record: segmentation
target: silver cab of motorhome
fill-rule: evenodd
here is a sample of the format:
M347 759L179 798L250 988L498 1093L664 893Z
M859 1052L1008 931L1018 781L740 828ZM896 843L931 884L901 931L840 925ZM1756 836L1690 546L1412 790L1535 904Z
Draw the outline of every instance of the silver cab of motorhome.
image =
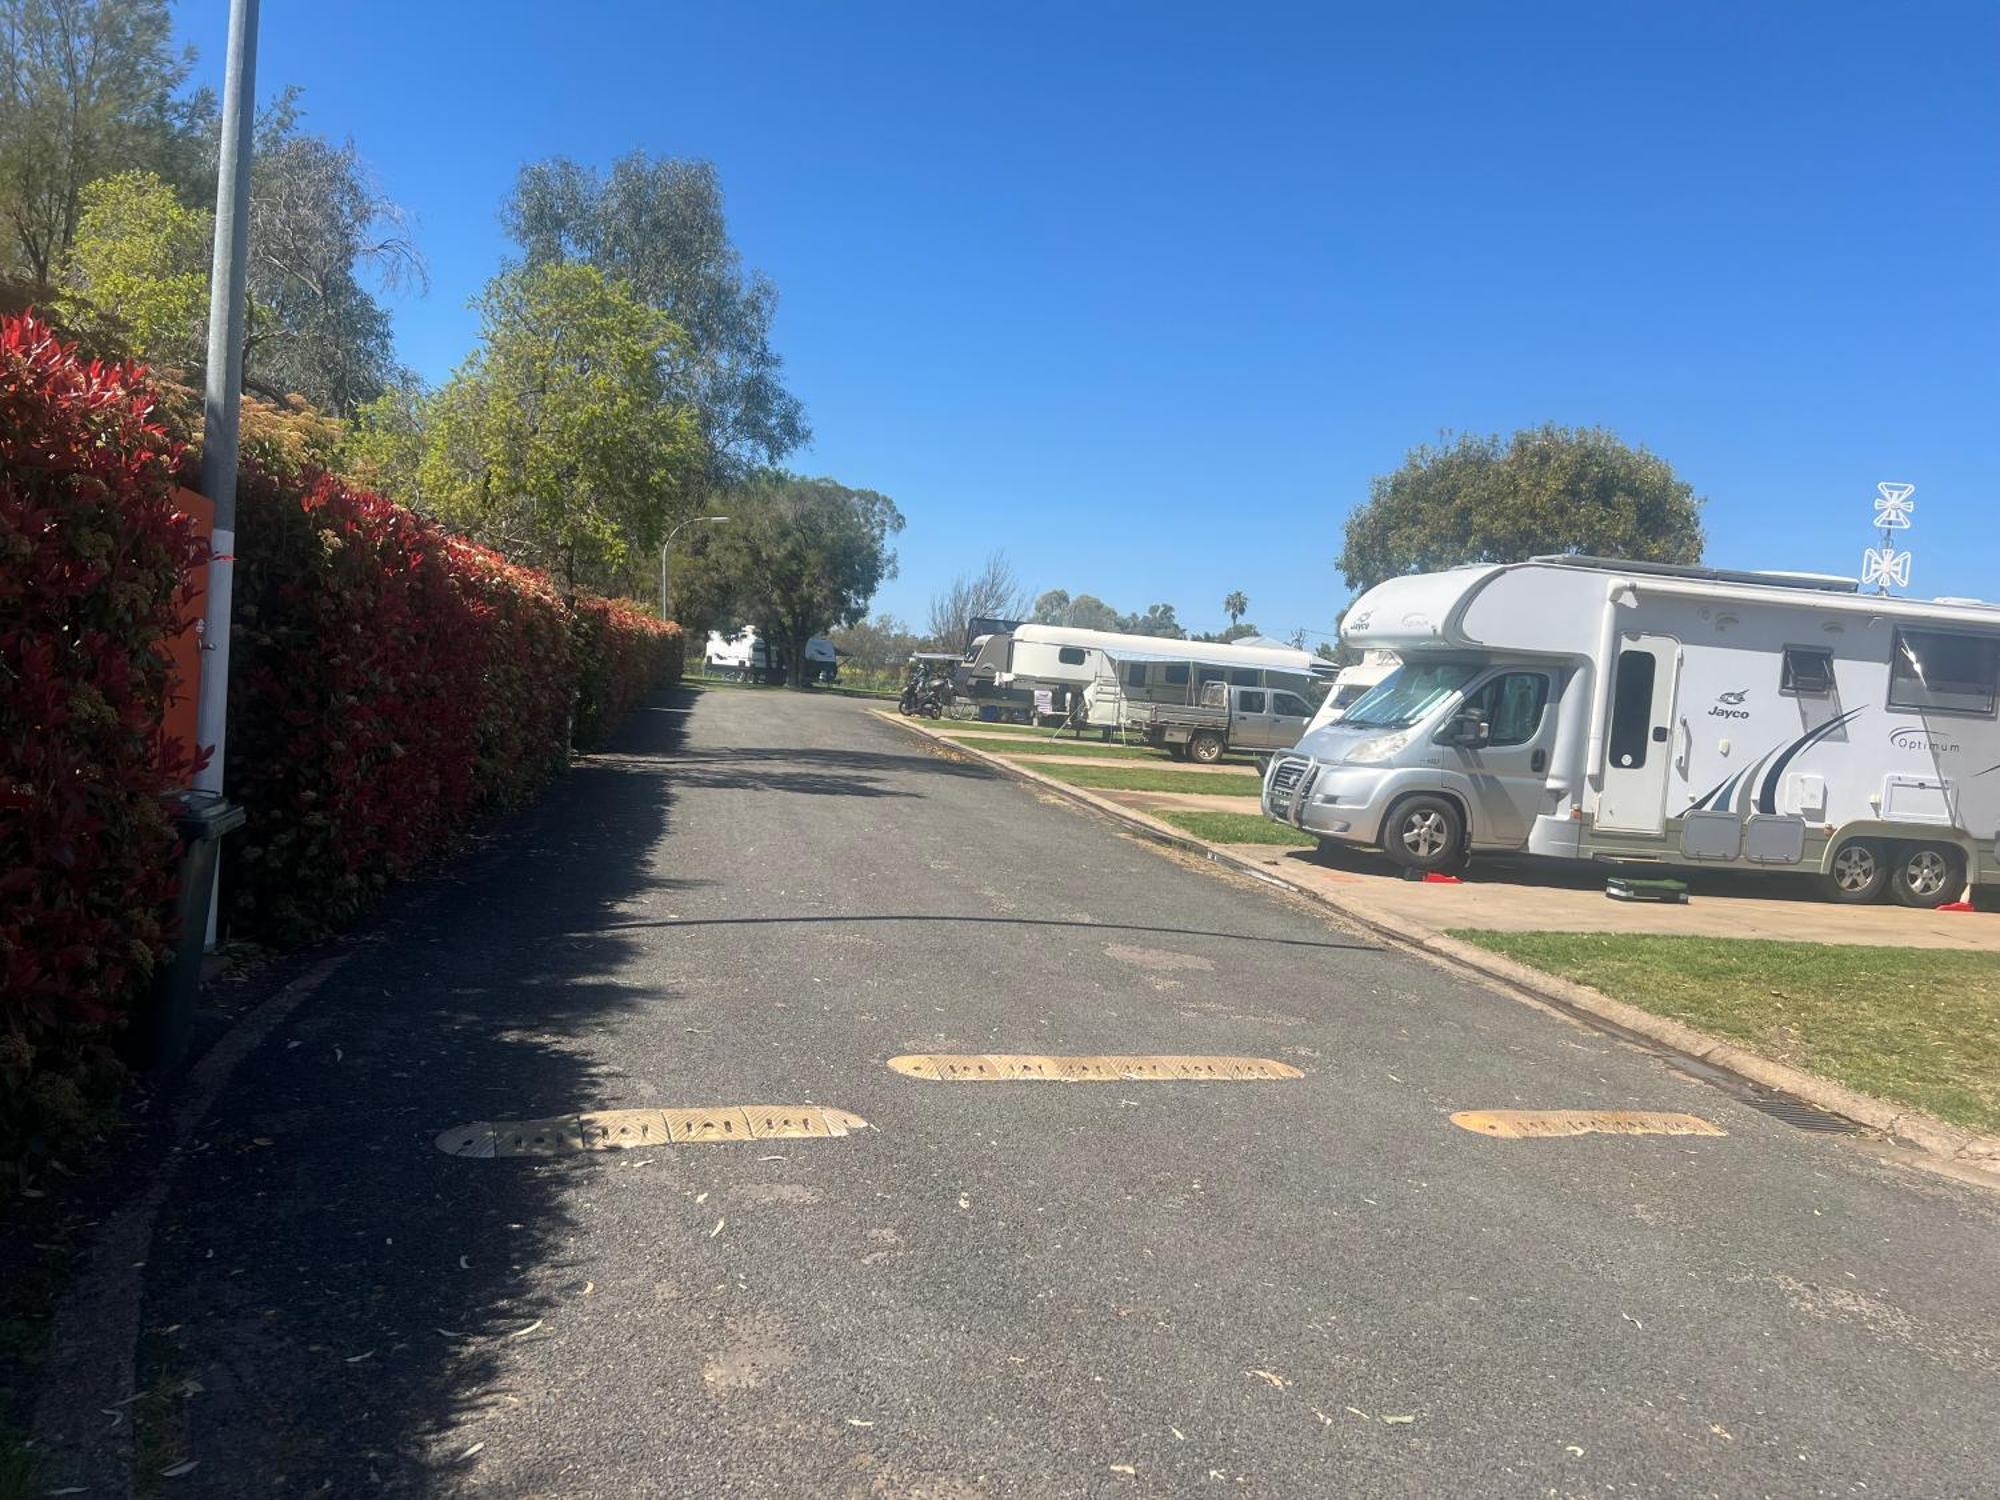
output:
M1441 870L1474 851L1513 851L1568 858L1816 872L1836 900L1895 898L1920 907L1956 898L1967 884L2000 880L2000 718L2000 608L1982 603L1861 595L1851 580L1565 557L1393 578L1362 595L1343 622L1348 645L1396 652L1403 664L1331 724L1316 728L1268 768L1263 793L1266 815L1335 843L1378 845L1406 867Z

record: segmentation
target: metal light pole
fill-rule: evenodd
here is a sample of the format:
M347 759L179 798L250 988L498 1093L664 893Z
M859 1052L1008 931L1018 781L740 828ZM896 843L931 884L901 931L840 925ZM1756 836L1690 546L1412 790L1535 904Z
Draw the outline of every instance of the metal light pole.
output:
M668 618L669 585L669 555L673 540L686 526L700 522L719 523L732 519L725 515L690 517L671 530L662 544L660 560L660 616L663 621Z
M209 318L200 490L213 505L212 557L209 564L202 631L203 663L197 697L196 745L212 747L210 759L195 778L195 789L220 795L223 783L231 625L242 354L246 299L251 141L254 122L255 71L259 0L232 0L226 58ZM216 907L211 899L208 940L215 940Z

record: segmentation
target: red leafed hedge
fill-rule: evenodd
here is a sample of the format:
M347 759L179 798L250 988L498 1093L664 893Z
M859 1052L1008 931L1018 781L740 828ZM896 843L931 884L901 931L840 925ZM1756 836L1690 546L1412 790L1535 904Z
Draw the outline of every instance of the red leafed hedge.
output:
M383 886L432 860L475 819L526 802L565 762L571 745L595 746L645 693L681 672L681 633L626 602L586 599L567 607L548 579L324 472L260 466L253 444L240 478L226 785L250 819L225 845L223 923L230 934L285 944L345 923ZM77 1124L88 1096L117 1073L110 1041L143 998L153 962L171 940L162 911L173 890L173 834L158 797L186 780L187 748L167 743L160 729L168 678L159 648L179 626L181 577L202 546L170 503L175 473L192 480L190 459L151 417L154 397L136 368L84 364L32 317L0 321L0 1187L35 1131Z
M169 941L162 910L172 893L174 834L159 797L186 779L185 751L162 740L169 675L159 648L180 626L184 572L203 557L202 545L171 499L179 451L152 418L153 399L136 368L82 363L38 320L0 321L0 1177L39 1133L80 1126L89 1094L116 1072L112 1036Z

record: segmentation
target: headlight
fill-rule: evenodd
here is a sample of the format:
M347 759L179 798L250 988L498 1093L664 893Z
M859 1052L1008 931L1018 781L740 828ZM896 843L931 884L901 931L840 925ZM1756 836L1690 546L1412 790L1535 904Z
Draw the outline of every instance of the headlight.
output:
M1409 742L1410 732L1406 730L1373 737L1360 741L1343 751L1340 758L1345 761L1358 764L1380 764L1389 761Z

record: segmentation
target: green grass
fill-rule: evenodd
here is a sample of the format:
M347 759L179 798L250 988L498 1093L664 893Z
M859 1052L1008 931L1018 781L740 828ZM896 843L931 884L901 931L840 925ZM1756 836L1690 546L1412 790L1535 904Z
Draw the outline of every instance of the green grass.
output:
M1143 745L1109 745L1093 742L1057 742L1039 738L1033 743L1024 743L1018 739L959 733L951 737L955 743L1003 756L1045 755L1114 760L1121 759L1136 765L1172 764L1166 754Z
M1260 815L1227 812L1165 811L1156 816L1207 842L1222 844L1263 844L1293 847L1315 847L1317 839Z
M1036 772L1070 784L1094 789L1193 793L1254 798L1260 794L1261 781L1257 775L1227 775L1147 767L1039 765L1033 768Z
M1659 936L1461 931L1451 935L1564 977L1874 1096L1919 1108L1955 1125L2000 1134L2000 956L1958 951Z

